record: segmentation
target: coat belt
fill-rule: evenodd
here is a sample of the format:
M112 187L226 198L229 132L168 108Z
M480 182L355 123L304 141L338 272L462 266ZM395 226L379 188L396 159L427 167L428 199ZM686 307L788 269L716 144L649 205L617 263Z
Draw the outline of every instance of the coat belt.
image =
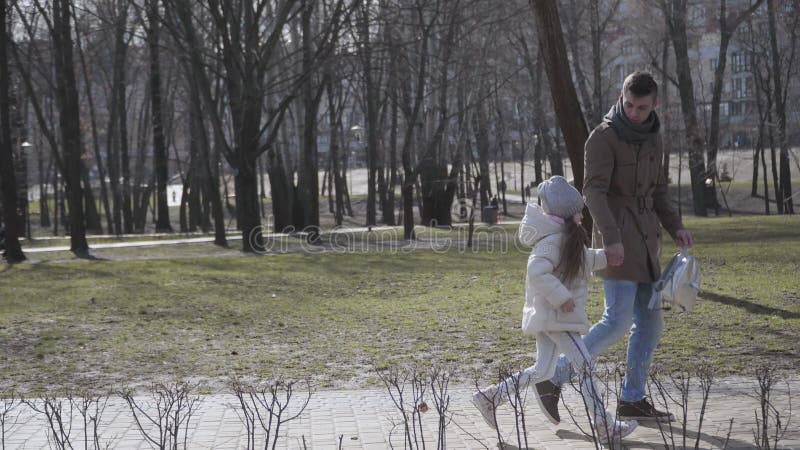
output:
M609 193L608 196L615 201L629 207L636 208L640 214L644 213L647 210L652 210L654 205L652 195L621 195Z

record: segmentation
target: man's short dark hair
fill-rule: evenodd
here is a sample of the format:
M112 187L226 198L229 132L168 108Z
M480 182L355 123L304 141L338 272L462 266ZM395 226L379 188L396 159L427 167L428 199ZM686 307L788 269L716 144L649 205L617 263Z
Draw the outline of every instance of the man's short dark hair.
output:
M632 95L635 97L642 97L652 95L657 98L658 89L658 85L650 72L644 71L636 71L626 77L623 84L623 93L627 93Z

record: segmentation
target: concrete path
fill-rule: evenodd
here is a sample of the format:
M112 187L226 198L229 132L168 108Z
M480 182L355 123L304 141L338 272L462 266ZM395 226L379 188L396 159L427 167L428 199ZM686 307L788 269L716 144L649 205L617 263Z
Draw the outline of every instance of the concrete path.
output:
M113 238L117 236L90 236L90 250L119 248L146 247L190 244L215 242L213 236L194 237L167 239L135 240L144 237L170 236L162 234L152 234L150 235L126 235L122 238L132 238L133 240L122 242L113 242L91 243L91 238ZM368 231L384 234L384 237L390 237L392 232L397 232L397 237L402 239L402 227L394 226L376 226L374 227L341 227L331 230L325 230L321 235L336 235L360 233ZM42 253L70 251L70 245L31 247L26 247L23 239L23 252L28 253ZM225 237L229 241L240 241L243 235L237 230L228 230ZM264 238L271 239L290 237L289 233L265 233ZM500 221L497 225L517 225L520 221ZM480 222L474 223L480 229L484 229L490 225ZM453 224L453 228L462 228L469 227L466 223Z
M282 424L276 449L375 449L406 448L400 414L385 390L314 391L307 407L298 419ZM758 402L754 395L756 382L738 378L718 380L713 388L701 431L699 449L728 449L755 448L753 433ZM202 395L188 426L187 449L244 449L247 445L247 432L240 419L237 399L231 394ZM445 443L448 449L499 449L497 434L487 426L470 402L471 388L463 385L451 388L450 420L447 424ZM525 410L528 448L534 449L590 449L594 446L569 419L562 405L562 424L556 427L543 419L529 391ZM111 397L99 422L100 443L112 449L153 449L138 429L129 408L121 398ZM23 405L9 412L6 418L5 449L50 449L49 432L44 416ZM657 425L644 423L617 448L666 448ZM772 396L776 407L787 419L790 409L800 404L800 379L794 379L787 384L780 384ZM519 449L512 408L504 407L499 410L500 436L508 449ZM427 449L436 448L438 419L432 399L426 398L430 409L422 415L422 426ZM796 411L788 426L789 430L777 448L800 449L800 416ZM690 400L687 446L693 449L698 427L700 398ZM83 448L83 420L75 414L71 429L73 448ZM565 399L578 416L585 416L576 392L568 387ZM673 422L675 445L670 441L669 448L682 447L680 422ZM264 432L257 432L256 440L263 449ZM136 400L145 404L149 398L142 397ZM290 402L289 412L293 412L295 403ZM790 395L796 399L790 407ZM4 404L0 400L0 413Z

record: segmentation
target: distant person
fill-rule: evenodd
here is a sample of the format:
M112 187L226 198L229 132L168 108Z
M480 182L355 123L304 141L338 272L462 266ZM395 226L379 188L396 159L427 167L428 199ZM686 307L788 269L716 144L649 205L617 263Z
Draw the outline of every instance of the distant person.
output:
M490 202L491 207L497 209L499 208L499 202L497 196L493 196Z
M538 190L542 206L529 202L519 230L519 238L522 243L533 247L527 263L526 288L526 299L523 311L522 328L523 333L536 336L537 359L535 365L499 383L480 390L473 395L473 402L491 428L496 429L495 408L509 401L514 394L517 382L522 389L533 383L549 379L555 372L560 352L564 353L578 372L583 399L590 412L590 418L602 443L607 443L614 437L625 437L636 428L637 422L619 421L604 408L599 384L594 381L592 361L580 335L590 328L585 309L588 296L587 279L594 270L602 269L606 264L605 251L585 248L586 233L581 225L584 204L580 193L561 176L555 176L539 185Z
M585 145L585 163L586 173L583 191L587 206L594 220L593 246L604 248L609 266L596 274L604 279L605 309L602 317L582 340L593 357L603 352L630 332L625 373L617 409L617 417L621 419L652 420L675 420L669 412L657 410L647 398L647 380L654 353L663 331L663 313L660 308L648 309L650 299L655 294L653 283L660 278L661 226L670 234L677 246L687 248L693 246L693 238L683 225L680 217L671 206L667 190L667 178L662 166L663 148L659 118L656 112L658 86L651 73L638 71L629 75L624 81L621 96L605 117L603 122L592 131ZM570 377L568 358L561 357L554 379L536 384L542 411L555 422L559 422L558 403L561 387Z

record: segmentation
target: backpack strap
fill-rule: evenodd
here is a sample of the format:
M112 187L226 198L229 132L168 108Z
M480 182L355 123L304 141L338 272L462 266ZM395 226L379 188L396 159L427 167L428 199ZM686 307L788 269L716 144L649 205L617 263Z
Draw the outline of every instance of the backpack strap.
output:
M661 292L674 275L675 271L676 271L680 261L684 255L682 252L677 252L670 260L664 269L659 279L653 285L653 291L648 305L648 309L653 309L660 305L662 300Z

